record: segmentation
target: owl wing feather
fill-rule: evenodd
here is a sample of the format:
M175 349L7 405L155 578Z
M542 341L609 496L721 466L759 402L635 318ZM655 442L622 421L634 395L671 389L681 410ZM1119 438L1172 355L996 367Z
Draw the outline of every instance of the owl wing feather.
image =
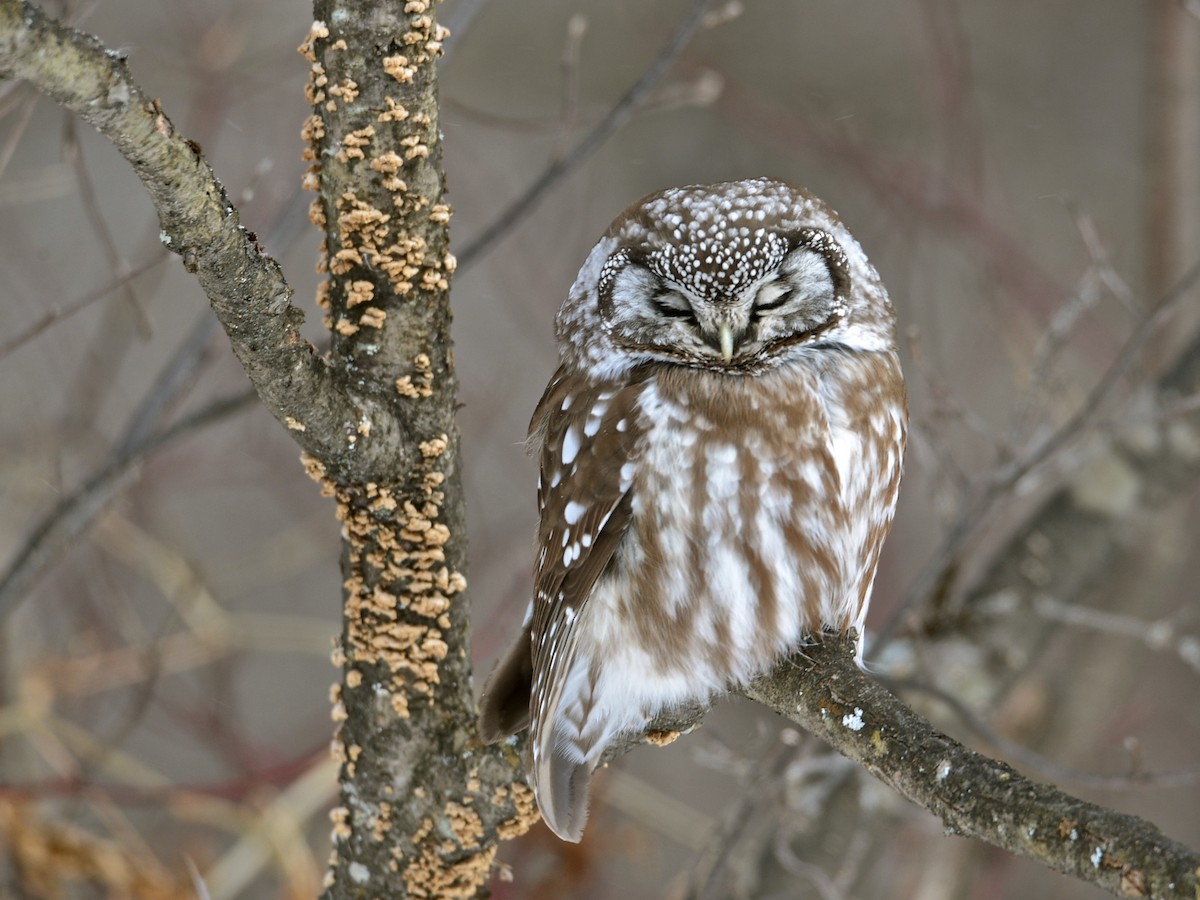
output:
M643 389L642 381L591 383L560 369L548 386L531 422L531 440L540 443L539 553L534 575L535 597L530 631L533 671L530 738L535 789L547 824L563 838L578 841L586 818L587 788L594 762L589 753L598 735L588 728L590 707L586 684L588 660L576 661L578 624L597 583L613 561L631 520L631 489L640 440L638 399Z

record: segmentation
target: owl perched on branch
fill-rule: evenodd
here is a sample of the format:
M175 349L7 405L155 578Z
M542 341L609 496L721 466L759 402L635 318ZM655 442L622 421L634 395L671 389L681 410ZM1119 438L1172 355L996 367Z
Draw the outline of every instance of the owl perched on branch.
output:
M665 190L638 201L619 216L590 253L556 319L561 361L532 417L529 442L540 454L538 552L534 570L535 594L520 636L494 672L484 693L479 730L489 742L530 727L528 773L545 821L564 840L579 841L586 820L588 784L604 749L621 733L640 731L659 711L699 700L757 676L820 630L862 630L879 555L896 503L906 436L906 404L888 295L858 243L831 208L802 190L777 180L755 180Z

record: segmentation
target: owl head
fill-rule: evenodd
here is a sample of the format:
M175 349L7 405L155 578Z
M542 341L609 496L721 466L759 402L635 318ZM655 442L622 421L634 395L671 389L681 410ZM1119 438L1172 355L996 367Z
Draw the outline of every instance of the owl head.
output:
M769 178L743 181L669 189L645 197L622 213L592 250L557 317L557 330L565 359L599 377L616 377L640 363L657 362L749 375L826 346L879 351L892 346L892 312L880 280L856 240L833 211L802 189Z

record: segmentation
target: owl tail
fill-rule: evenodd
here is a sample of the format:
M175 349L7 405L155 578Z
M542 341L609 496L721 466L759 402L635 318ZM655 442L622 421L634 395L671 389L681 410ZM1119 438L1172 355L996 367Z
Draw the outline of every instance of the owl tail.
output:
M484 743L491 743L515 734L528 726L530 715L530 698L532 678L532 660L530 626L528 621L517 639L493 671L484 689L480 704L479 730Z
M580 841L587 816L587 799L594 759L585 759L578 750L579 734L568 727L564 733L552 726L552 733L531 735L531 751L536 744L533 763L527 759L527 768L543 818L554 833L564 840L575 842ZM479 731L484 743L492 743L517 733L529 725L532 678L532 660L530 627L528 623L489 677L480 702Z
M549 734L538 740L536 757L532 773L535 793L542 816L549 828L561 839L576 843L580 842L588 814L588 795L595 759L581 757L571 738L565 735Z

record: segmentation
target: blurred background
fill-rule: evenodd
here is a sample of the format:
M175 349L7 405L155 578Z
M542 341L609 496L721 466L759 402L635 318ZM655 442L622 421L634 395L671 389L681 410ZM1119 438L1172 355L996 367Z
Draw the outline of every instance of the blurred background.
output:
M663 54L697 9L692 0L446 0L440 17L453 31L442 68L442 125L459 271L453 290L471 534L470 592L478 684L520 624L529 591L536 469L522 449L527 420L556 361L551 319L594 240L628 203L663 186L769 175L804 184L842 213L881 273L898 311L914 423L905 481L868 621L871 666L951 735L1090 800L1148 817L1181 843L1200 845L1200 617L1197 607L1199 510L1194 487L1150 505L1126 502L1137 481L1110 451L1156 440L1163 422L1196 408L1186 396L1166 411L1151 386L1193 339L1200 306L1185 290L1132 353L1127 342L1200 255L1200 26L1195 5L1164 0L901 0L883 5L824 0L715 0L677 53ZM254 401L198 286L162 248L150 201L119 155L86 127L23 85L0 84L0 666L0 896L33 897L186 897L196 870L214 898L313 898L324 873L336 772L328 757L331 638L340 630L339 528L285 432ZM496 898L1094 898L1102 892L958 836L814 741L744 700L723 700L698 732L664 749L640 748L598 775L586 841L563 845L541 826L501 850ZM283 265L316 342L322 338L313 296L318 243L300 187L306 63L294 50L310 29L311 9L297 0L47 2L47 8L128 55L131 74L205 154L250 227ZM1093 569L1041 531L1041 503L1062 486L1113 517L1115 552ZM1027 583L1075 586L1035 597L991 589L994 566L1013 558ZM512 206L554 163L570 161L524 218ZM630 117L581 158L571 151L616 108Z

